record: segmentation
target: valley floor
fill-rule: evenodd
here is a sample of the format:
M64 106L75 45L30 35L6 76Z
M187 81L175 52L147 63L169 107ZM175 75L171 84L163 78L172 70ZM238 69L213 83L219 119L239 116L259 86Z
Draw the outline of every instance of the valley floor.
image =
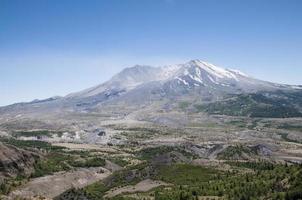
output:
M93 123L88 126L86 121L79 122L68 130L69 124L58 130L48 129L36 129L28 130L2 128L0 142L8 148L17 148L27 153L22 156L32 156L32 162L24 164L28 169L26 174L19 165L10 171L15 162L23 163L23 157L16 161L1 161L4 167L0 168L2 199L51 199L62 200L81 199L85 200L112 199L126 200L141 199L163 200L172 199L188 200L203 199L276 199L285 200L302 198L302 134L301 119L264 119L218 116L208 117L200 116L188 116L189 122L184 125L174 124L166 125L129 118L125 121L112 119ZM161 116L161 120L167 121L172 117L168 114ZM181 118L180 114L174 113L173 119ZM109 135L100 135L100 130L104 132Z

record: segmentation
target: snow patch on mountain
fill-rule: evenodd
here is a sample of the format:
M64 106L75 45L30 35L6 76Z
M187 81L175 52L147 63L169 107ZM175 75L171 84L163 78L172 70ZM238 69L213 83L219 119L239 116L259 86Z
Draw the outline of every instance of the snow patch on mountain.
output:
M289 86L293 89L297 89L302 90L302 86L300 85L291 85L293 86Z
M242 72L238 70L232 69L226 69L232 73L236 73L234 74L239 75L245 77L249 77L249 76Z
M175 87L175 82L186 87L188 89L202 87L203 90L211 89L220 90L236 91L241 90L246 91L264 89L273 89L282 86L277 86L272 83L267 82L254 79L237 70L229 69L225 69L204 61L198 60L193 60L183 64L170 65L159 67L154 67L143 65L136 65L136 66L124 69L110 80L100 85L68 96L69 97L83 98L93 96L98 96L98 98L117 96L121 96L133 90L141 88L145 85L151 85L157 83L160 85L167 85L167 88L172 88L176 89L176 94L178 90Z
M202 69L203 69L209 73L217 77L222 79L223 78L236 78L236 76L232 73L228 71L227 70L216 66L210 63L198 60L194 60L188 63L191 65L194 65L200 67Z
M183 79L182 79L178 77L176 79L183 83L185 85L189 85L189 83Z
M209 75L206 76L211 80L209 81L211 81L215 84L220 84Z

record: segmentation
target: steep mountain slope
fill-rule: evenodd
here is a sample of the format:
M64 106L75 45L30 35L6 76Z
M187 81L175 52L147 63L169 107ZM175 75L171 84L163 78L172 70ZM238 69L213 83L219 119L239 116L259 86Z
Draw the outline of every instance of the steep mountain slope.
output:
M112 79L107 82L85 90L80 92L71 94L66 97L73 98L80 98L94 96L104 92L108 94L108 96L110 91L123 91L130 90L143 83L152 81L157 80L159 80L157 76L160 72L160 69L151 67L152 66L144 66L136 65L135 67L129 68L124 69L124 70L113 77L112 78Z
M146 88L154 87L153 90L161 90L167 93L173 93L177 95L178 92L185 90L191 90L199 87L203 90L220 90L227 91L231 93L236 93L238 90L243 91L250 91L267 90L280 88L285 86L275 84L254 79L236 70L223 69L215 66L209 63L198 60L193 60L187 63L171 66L158 67L156 68L148 66L135 66L131 68L127 68L112 78L112 79L105 83L81 92L66 96L69 98L83 98L96 96L100 96L104 93L105 96L119 96L132 90Z
M246 75L239 71L221 68L209 63L198 60L193 60L188 63L161 67L141 66L137 65L133 67L125 69L116 75L110 80L97 86L75 93L62 97L56 97L43 100L38 100L28 103L22 103L0 108L0 113L6 117L10 115L14 116L27 114L39 116L45 114L49 115L70 112L94 112L108 107L114 105L120 105L137 107L139 105L148 105L155 102L160 102L167 101L174 102L180 100L186 99L190 101L205 102L213 102L221 100L230 95L253 93L265 91L275 91L280 90L285 92L298 90L302 87L277 84L255 79Z
M217 101L212 103L202 105L197 107L199 110L213 114L219 114L235 116L263 117L277 118L298 117L302 117L302 92L292 92L275 91L271 92L260 92L248 94L244 94L234 95L221 101Z
M76 110L83 110L99 105L122 102L128 105L137 104L143 104L152 101L159 101L165 99L174 100L178 98L187 98L203 100L217 100L228 94L232 94L247 93L261 91L270 91L280 89L291 89L289 86L276 84L255 79L235 70L223 69L215 66L209 63L198 60L193 60L188 63L154 68L149 66L135 66L124 70L115 76L109 81L105 83L81 92L69 95L64 99L70 102L76 102Z
M37 155L31 152L19 149L15 147L5 145L0 142L0 184L3 184L2 183L5 178L14 177L18 175L25 175L25 174L29 175L33 170L33 166L35 162L35 161L38 157Z

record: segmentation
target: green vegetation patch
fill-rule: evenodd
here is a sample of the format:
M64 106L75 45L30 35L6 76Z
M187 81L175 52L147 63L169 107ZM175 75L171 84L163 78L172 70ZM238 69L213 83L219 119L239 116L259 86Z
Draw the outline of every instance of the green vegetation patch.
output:
M184 200L211 199L211 197L234 200L256 200L260 199L283 200L297 200L302 198L302 165L273 165L269 163L261 162L254 163L250 162L241 163L237 162L228 162L232 166L243 168L249 168L253 172L246 173L228 172L220 171L213 169L187 164L175 164L168 166L161 166L156 174L150 176L152 179L165 181L173 184L167 187L159 187L149 192L150 196L154 197L155 200ZM127 185L132 185L146 178L142 175L147 173L146 169L149 165L145 164L129 168L120 172L116 172L104 181L95 183L82 189L73 189L62 195L58 199L79 199L98 200L102 199L105 193L112 188ZM120 195L112 199L130 199L126 196ZM136 174L140 174L141 179L135 179L133 175L134 170Z
M235 162L229 161L227 162L226 163L226 164L237 167L242 168L246 168L256 170L272 170L277 166L273 164L272 163L264 161L256 162Z
M44 141L30 140L18 140L10 138L1 138L0 141L7 144L23 149L32 150L37 151L35 150L40 150L44 154L43 158L37 161L34 166L35 170L31 177L39 177L52 174L55 172L69 170L76 167L99 167L105 165L105 160L99 156L90 155L90 152L84 151L64 151L67 149L64 147L53 146L49 143Z
M236 116L262 117L275 118L300 117L302 117L302 113L298 110L302 105L295 100L295 95L301 98L302 94L299 93L293 94L278 92L273 93L260 93L244 94L236 95L232 97L225 100L202 105L196 105L195 107L198 112L206 112L210 114L214 114Z
M98 156L94 157L87 157L84 159L79 159L79 157L75 155L72 155L64 153L55 152L51 152L45 156L45 158L39 161L35 164L35 171L32 175L32 177L39 177L52 174L55 172L71 170L73 168L82 167L80 168L97 167L105 166L105 160L102 158Z
M179 103L179 107L182 111L183 110L187 109L190 105L190 103L188 102L184 101Z
M155 156L170 152L174 150L174 147L170 146L161 146L157 147L153 147L142 149L141 151L137 152L137 154L139 157L141 159L145 160L149 160L155 157Z
M63 132L52 131L44 130L40 130L36 131L22 131L14 132L12 135L15 137L41 137L45 136L47 137L51 137L55 134L56 134L60 137L62 136Z
M21 148L29 148L43 150L59 151L65 149L65 147L52 146L50 143L44 141L30 140L19 140L11 138L0 138L0 141L6 144L12 145Z
M52 174L55 172L69 170L72 168L68 165L67 161L71 159L71 157L70 156L59 153L50 153L43 159L37 162L34 167L35 168L35 172L32 175L32 177L39 177Z
M204 179L194 181L194 176L188 179L184 178L178 180L177 176L183 176L177 173L174 177L167 169L163 172L170 174L168 177L176 184L168 189L160 188L156 189L156 200L175 200L173 199L189 200L203 199L212 199L209 197L214 197L233 200L256 200L260 199L283 200L297 200L302 198L302 165L296 165L289 166L285 165L279 165L275 166L271 169L263 168L263 165L257 166L259 164L248 164L245 166L252 165L256 172L252 173L242 174L227 172L223 174L214 175L208 179L207 175ZM199 176L203 177L205 175L195 172L195 176ZM172 166L171 170L176 173L175 171ZM190 177L192 175L188 174L186 175ZM187 183L186 180L190 180Z
M91 157L93 158L89 158L82 160L76 160L72 159L68 161L69 164L74 167L80 167L84 168L91 167L98 167L105 166L106 163L104 159L100 157Z
M100 181L85 187L81 189L72 189L65 192L59 196L54 199L58 200L77 199L81 199L98 200L103 199L103 195L112 188L125 186L128 185L134 185L141 181L151 177L154 176L152 172L152 169L145 163L130 167L129 168L114 172L114 173L103 181Z
M125 160L125 159L122 158L124 157L110 157L107 159L114 163L122 167L124 167L129 164L130 164L130 162Z
M198 182L206 182L210 180L219 173L217 170L212 169L199 166L196 166L188 164L174 164L170 166L162 166L159 171L157 178L163 181L170 183L181 185L189 185L194 184Z

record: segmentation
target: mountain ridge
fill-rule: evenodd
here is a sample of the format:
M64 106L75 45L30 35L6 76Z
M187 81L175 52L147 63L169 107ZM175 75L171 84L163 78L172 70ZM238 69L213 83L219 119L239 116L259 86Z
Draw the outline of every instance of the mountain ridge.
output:
M40 112L46 115L49 113L74 112L97 112L97 110L116 105L137 107L143 105L149 105L153 102L162 102L164 101L174 103L183 99L188 99L192 102L213 102L222 100L229 94L235 95L247 93L286 91L301 91L302 87L273 83L256 79L245 74L237 70L221 68L207 62L196 59L183 64L170 65L158 67L154 67L146 65L136 65L132 67L124 69L109 80L103 83L79 92L72 93L63 97L54 97L42 100L35 100L31 102L15 104L4 107L0 107L0 114L9 114L13 113L16 117L19 114L29 113L35 115Z
M133 89L137 86L143 84L156 81L164 82L176 80L180 83L187 85L189 80L195 86L199 85L203 85L208 86L201 79L202 74L207 74L203 77L207 82L211 82L217 85L227 86L224 82L227 82L230 84L235 83L243 79L249 79L249 84L259 85L259 83L267 87L281 87L285 88L287 86L284 84L280 84L272 83L255 79L237 70L220 68L210 63L202 61L195 59L197 60L192 60L184 64L169 65L160 67L154 67L146 65L136 65L130 68L126 68L106 82L88 89L78 92L67 95L67 97L77 97L82 95L86 96L92 96L105 91L107 89L124 89L129 90Z

